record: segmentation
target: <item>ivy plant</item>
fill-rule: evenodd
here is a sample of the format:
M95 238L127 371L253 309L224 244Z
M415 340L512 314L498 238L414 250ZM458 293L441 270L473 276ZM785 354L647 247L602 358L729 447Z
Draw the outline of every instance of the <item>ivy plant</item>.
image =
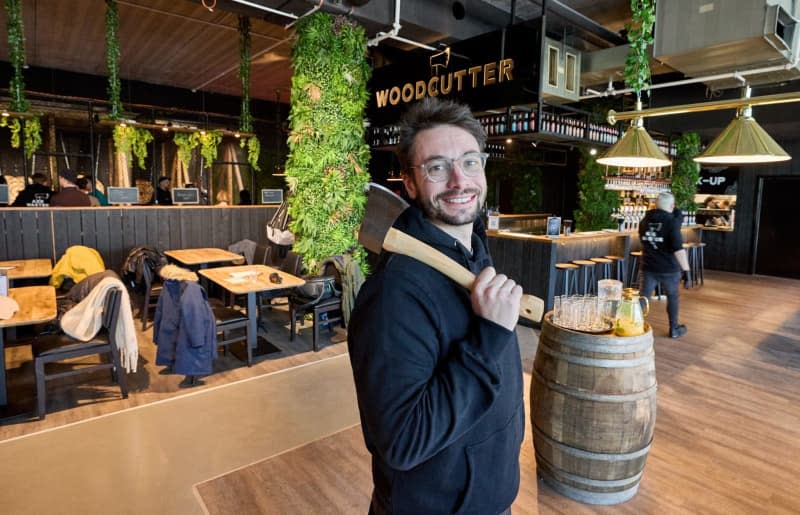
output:
M578 176L578 208L574 214L577 231L591 231L617 227L616 223L611 217L613 210L619 206L619 196L615 191L605 189L604 167L596 162L595 156L590 155L588 150L582 148L583 167Z
M487 194L487 199L495 199L497 194L496 187L506 181L512 181L514 186L511 201L513 213L532 213L540 210L542 202L542 171L540 167L531 165L525 154L506 154L505 160L492 160L487 166L486 172L488 185Z
M145 160L148 155L148 145L153 139L153 135L147 130L128 125L115 125L113 133L113 137L116 150L128 157L128 162L131 162L131 154L137 158L136 162L139 168L145 169Z
M240 132L253 133L253 121L250 109L250 68L251 64L250 45L251 41L250 32L250 22L248 17L240 15L239 20L240 46L240 60L238 76L241 81L242 89L242 95L240 121ZM260 151L260 143L256 135L240 138L240 146L247 150L247 160L254 170L258 171L262 170L259 163Z
M214 131L205 131L207 132L179 133L174 133L173 140L178 149L178 159L187 168L189 167L192 157L194 149L200 148L200 153L204 160L204 165L210 167L217 156L218 146L222 139L221 133Z
M9 85L10 103L11 110L20 113L27 113L30 106L25 97L25 89L23 73L25 55L24 42L24 29L21 4L20 0L6 0L5 5L7 16L7 30L9 46L9 60L12 66L13 72ZM24 151L26 158L30 159L34 152L38 149L42 142L40 118L34 116L26 116L19 118L14 118L10 121L4 117L0 126L8 126L11 130L11 144L13 148L19 148L21 143L20 133L21 129L24 134Z
M367 47L364 29L348 18L317 12L299 20L292 52L293 69L288 143L289 153L285 168L289 194L290 227L296 238L293 250L303 255L307 268L314 271L324 258L351 250L354 258L365 269L365 252L357 243L357 231L363 217L366 200L364 188L369 179L367 170L370 154L364 136L364 112L368 99L367 82L371 74L371 68L367 61Z
M644 89L649 93L651 74L649 66L649 55L647 49L654 42L653 31L653 26L655 22L655 6L656 0L631 0L631 9L632 13L631 22L626 25L629 47L624 70L625 84L636 92L637 100L641 100L641 93Z
M106 57L108 72L108 90L110 109L109 118L113 120L119 120L123 112L121 100L121 86L119 72L120 51L118 34L119 26L119 18L116 0L106 0L105 36L106 42Z
M701 148L700 137L696 132L685 132L675 141L676 149L676 158L673 164L673 170L671 182L671 190L675 198L675 204L677 208L687 211L694 211L696 205L694 200L698 181L700 177L700 165L692 159L699 154Z

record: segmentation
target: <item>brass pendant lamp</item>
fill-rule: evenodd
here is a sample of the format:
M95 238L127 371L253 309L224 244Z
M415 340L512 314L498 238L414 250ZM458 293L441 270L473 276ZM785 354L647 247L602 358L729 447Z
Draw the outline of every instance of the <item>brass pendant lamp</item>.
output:
M766 163L786 161L792 159L769 134L758 124L752 116L752 109L750 105L746 105L737 109L737 115L713 142L701 154L694 158L696 162L704 164L729 164ZM749 98L749 87L747 96Z
M598 159L597 163L605 165L629 168L649 168L670 166L671 161L659 148L644 128L642 117L635 117L623 136ZM641 102L637 101L636 110L641 112Z

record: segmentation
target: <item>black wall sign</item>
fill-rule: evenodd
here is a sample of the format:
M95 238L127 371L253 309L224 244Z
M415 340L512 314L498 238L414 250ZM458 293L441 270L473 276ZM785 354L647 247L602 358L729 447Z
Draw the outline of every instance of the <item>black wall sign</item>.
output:
M9 202L9 186L6 184L2 184L4 185L0 185L0 204L8 204Z
M107 187L107 196L109 203L113 205L122 204L138 204L139 200L139 195L138 188L134 187Z
M199 192L198 188L173 188L172 192L173 204L199 204Z
M739 171L739 167L730 167L728 168L701 168L700 177L697 183L697 193L702 194L716 194L737 195L737 186Z
M467 104L474 111L504 108L511 105L536 103L539 88L540 38L540 20L525 21L508 29L493 32L453 44L449 52L444 49L437 54L424 49L408 53L408 58L403 61L375 70L368 86L370 93L368 116L374 126L387 125L395 122L410 104L428 96L448 98Z
M261 189L261 204L279 204L283 202L283 190L279 189Z

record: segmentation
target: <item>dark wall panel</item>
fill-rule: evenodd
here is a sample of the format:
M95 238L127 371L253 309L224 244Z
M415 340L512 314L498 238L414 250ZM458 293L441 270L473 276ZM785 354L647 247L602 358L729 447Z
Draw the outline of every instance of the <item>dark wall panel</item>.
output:
M0 238L0 260L35 258L51 258L55 263L69 246L79 245L95 248L101 254L108 268L119 270L129 250L134 247L147 245L162 249L215 247L224 248L234 242L245 238L264 243L264 224L272 218L277 207L248 206L244 207L177 207L32 209L32 208L0 209L0 227L4 231Z

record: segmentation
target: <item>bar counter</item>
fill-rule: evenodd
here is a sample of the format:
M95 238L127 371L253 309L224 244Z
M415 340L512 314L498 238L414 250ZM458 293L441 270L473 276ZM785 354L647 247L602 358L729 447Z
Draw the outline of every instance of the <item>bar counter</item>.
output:
M136 246L151 246L160 250L208 247L225 248L232 243L244 239L266 242L265 227L277 209L278 205L256 205L252 206L137 206L112 207L38 208L26 207L0 209L0 260L50 258L54 264L69 246L82 245L96 249L104 259L106 267L118 271L129 251Z
M556 263L570 262L577 259L587 259L609 255L626 257L625 267L630 252L641 249L637 231L627 231L605 230L573 233L568 236L551 237L504 231L488 231L489 247L496 269L512 278L523 287L524 292L540 297L545 301L545 311L552 309L553 300L556 290L557 273L555 267ZM683 242L702 242L702 225L682 227Z

